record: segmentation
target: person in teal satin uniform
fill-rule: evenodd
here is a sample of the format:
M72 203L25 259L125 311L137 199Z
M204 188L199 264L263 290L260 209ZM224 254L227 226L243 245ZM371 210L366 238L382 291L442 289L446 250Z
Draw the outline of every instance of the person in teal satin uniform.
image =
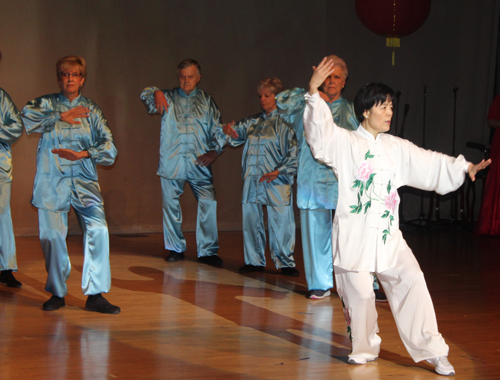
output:
M14 277L13 272L17 272L16 248L12 222L10 205L12 174L12 160L11 145L16 142L22 133L23 127L20 114L18 110L8 94L0 87L0 282L5 283L8 287L19 288L23 285Z
M32 204L38 208L40 240L48 274L45 290L51 293L52 297L44 303L43 310L49 311L58 309L66 305L64 297L68 294L66 282L70 274L71 267L66 244L68 225L67 219L70 206L74 209L83 232L84 244L84 261L82 273L82 289L87 298L85 310L118 315L120 308L110 303L101 295L110 291L111 281L109 254L109 234L97 175L96 164L110 165L114 163L117 152L111 132L100 108L91 100L82 96L80 92L86 78L86 64L83 58L76 56L68 56L60 59L56 65L57 75L61 93L46 95L29 102L21 112L27 133L41 133L37 154L37 169L34 185Z
M185 59L178 66L179 87L171 90L160 90L156 87L147 87L140 96L150 114L161 114L160 159L157 175L161 177L163 212L164 248L170 251L166 259L169 263L184 259L186 248L186 241L181 229L182 215L179 200L184 191L184 184L188 182L198 203L198 210L196 232L198 261L206 264L220 266L223 262L217 254L219 248L216 211L217 207L211 164L222 151L215 139L216 128L220 126L220 113L212 97L197 87L201 77L201 67L195 60Z
M278 110L282 118L292 126L296 133L299 150L297 184L297 205L300 211L301 223L301 232L305 273L309 291L309 298L318 299L330 295L330 290L333 286L332 243L331 238L333 211L335 210L338 196L338 187L336 178L332 170L326 165L316 160L313 156L305 138L302 119L305 106L305 97L307 90L296 88L284 91L276 96ZM348 130L356 130L359 124L355 114L353 104L340 96L348 75L348 70L344 61L338 57L333 55L329 57L340 70L336 70L334 74L326 79L322 87L322 96L326 101L330 108L336 124Z
M281 81L275 77L261 80L258 90L262 112L235 123L224 125L223 130L228 138L221 137L218 142L222 145L227 144L235 147L245 144L242 159L242 175L243 181L242 206L245 265L239 269L239 273L248 273L263 270L266 263L265 256L266 235L264 226L263 205L267 207L271 257L276 267L286 276L299 276L293 256L295 245L295 224L292 199L292 186L297 167L297 146L294 132L281 119L277 112L275 97L283 88Z

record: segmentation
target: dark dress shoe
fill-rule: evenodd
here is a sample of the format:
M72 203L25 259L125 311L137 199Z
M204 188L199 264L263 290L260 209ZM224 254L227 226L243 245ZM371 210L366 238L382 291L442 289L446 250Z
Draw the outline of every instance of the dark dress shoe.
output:
M240 274L244 274L256 272L263 272L264 270L264 266L245 265L238 269Z
M284 267L286 268L281 268L281 274L287 276L294 277L298 277L300 273L299 272L297 269L290 267Z
M210 256L204 256L198 257L197 261L201 263L202 263L213 266L222 266L223 262L223 260L217 255L212 255Z
M5 270L0 272L0 282L5 283L7 287L16 288L21 288L23 284L14 278L12 270Z
M184 259L184 254L183 252L179 252L171 251L167 258L165 260L168 262L176 262Z
M43 310L46 311L54 311L60 309L60 308L65 306L65 301L64 297L62 297L52 296L50 299L43 304Z
M97 312L105 314L119 314L121 311L120 307L111 304L100 294L95 295L89 295L85 307L85 311L90 311Z

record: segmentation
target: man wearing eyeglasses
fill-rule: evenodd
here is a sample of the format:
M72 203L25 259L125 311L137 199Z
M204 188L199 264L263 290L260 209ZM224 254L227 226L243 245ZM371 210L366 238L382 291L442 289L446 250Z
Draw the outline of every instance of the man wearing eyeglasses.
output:
M219 248L217 227L215 194L211 164L222 150L215 141L215 128L221 125L219 110L211 96L197 88L201 75L200 65L195 60L187 59L178 64L179 87L169 90L160 90L156 87L148 87L141 93L141 99L147 108L149 114L161 114L160 155L160 161L157 173L161 178L163 205L163 224L165 248L170 251L165 261L174 262L184 259L186 248L186 241L181 230L182 214L178 198L183 194L185 183L188 182L198 203L198 209L196 233L198 261L210 265L221 266L222 261L217 254Z

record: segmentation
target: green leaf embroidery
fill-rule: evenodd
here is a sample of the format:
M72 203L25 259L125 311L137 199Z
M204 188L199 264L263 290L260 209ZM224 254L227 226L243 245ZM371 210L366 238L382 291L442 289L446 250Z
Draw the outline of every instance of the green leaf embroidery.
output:
M390 193L391 189L391 182L390 179L387 187L387 192Z
M373 157L375 156L370 154L370 149L365 155L365 160L367 160L369 158L375 158Z
M371 206L371 200L367 202L366 201L364 208L364 213L366 214L368 210Z
M386 210L382 216L380 217L383 218L388 218L389 216L389 210Z
M369 188L372 183L373 183L374 177L376 174L377 173L373 173L373 175L372 173L366 183L366 190L368 191Z

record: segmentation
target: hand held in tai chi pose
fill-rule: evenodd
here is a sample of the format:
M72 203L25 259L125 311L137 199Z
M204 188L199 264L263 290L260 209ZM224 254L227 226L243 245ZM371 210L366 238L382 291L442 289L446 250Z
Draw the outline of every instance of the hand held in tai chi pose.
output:
M474 164L470 164L468 170L469 177L470 177L472 181L475 181L475 177L478 172L484 169L490 165L492 161L491 159L485 160L483 159L481 162L475 165Z
M154 95L155 101L155 106L157 110L157 111L161 116L164 112L168 112L169 105L167 100L163 92L158 90L159 91L155 91Z
M87 108L83 106L78 106L60 114L60 120L69 124L75 125L80 124L81 124L81 122L74 119L83 118L89 118L89 114L90 110Z
M217 152L214 150L212 150L198 157L197 162L196 160L196 165L202 166L208 166L215 160L217 156Z
M236 139L239 137L237 132L235 131L233 127L235 123L234 120L232 123L226 124L223 126L223 130L224 134L225 134L235 139Z
M85 150L78 152L68 149L53 149L51 153L59 155L59 157L72 161L75 161L86 158L89 158L90 156L89 152Z
M279 171L277 170L272 171L274 172L267 173L262 176L259 181L260 182L267 181L267 183L268 183L274 180L279 176Z

